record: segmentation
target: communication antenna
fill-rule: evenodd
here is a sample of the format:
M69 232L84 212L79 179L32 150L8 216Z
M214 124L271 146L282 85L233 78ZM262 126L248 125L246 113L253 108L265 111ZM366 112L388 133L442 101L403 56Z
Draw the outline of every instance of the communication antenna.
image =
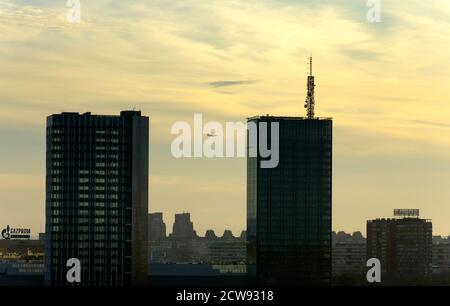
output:
M313 74L312 57L310 57L309 60L309 75L307 79L307 95L305 103L305 107L307 112L307 117L308 119L312 119L314 118L314 114L315 100L314 93L315 83Z

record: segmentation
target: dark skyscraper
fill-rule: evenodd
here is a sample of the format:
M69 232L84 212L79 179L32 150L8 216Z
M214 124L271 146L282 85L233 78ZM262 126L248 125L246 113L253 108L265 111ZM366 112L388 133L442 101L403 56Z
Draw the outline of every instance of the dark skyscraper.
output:
M279 165L274 168L260 168L261 157L248 157L247 166L247 222L248 264L256 266L257 279L263 283L278 285L329 284L331 276L331 232L332 196L332 119L314 119L264 116L248 119L257 124L260 133L259 123L279 122Z
M307 79L307 96L305 106L308 117L277 117L267 115L248 119L249 133L247 169L247 258L249 274L253 274L256 267L256 278L261 283L276 285L328 285L331 281L332 189L332 119L315 118L315 81L312 70L312 57L310 63L310 73ZM268 153L260 150L270 143L271 151L278 149L279 161L276 167L262 167ZM254 155L256 147L260 152Z
M47 118L46 222L46 248L45 277L47 286L118 286L145 285L147 278L147 233L148 194L149 120L137 111L124 111L118 116L111 116L71 113L52 115ZM66 279L67 268L66 261L72 258L79 258L81 266L81 283L68 283Z

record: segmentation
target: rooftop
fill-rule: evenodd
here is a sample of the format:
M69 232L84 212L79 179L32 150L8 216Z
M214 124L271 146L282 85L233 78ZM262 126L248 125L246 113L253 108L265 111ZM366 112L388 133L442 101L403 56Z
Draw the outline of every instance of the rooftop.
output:
M300 121L307 120L332 120L332 118L330 117L315 117L311 119L306 117L296 117L284 116L280 116L262 115L263 116L258 115L256 116L255 116L247 118L247 120L267 119L272 120L279 120L277 121L286 120L296 120Z
M131 116L141 116L141 111L139 110L122 110L119 115L115 115L97 114L93 114L90 112L81 113L77 112L62 112L59 114L53 114L48 117L57 116L86 116L105 117L112 117Z

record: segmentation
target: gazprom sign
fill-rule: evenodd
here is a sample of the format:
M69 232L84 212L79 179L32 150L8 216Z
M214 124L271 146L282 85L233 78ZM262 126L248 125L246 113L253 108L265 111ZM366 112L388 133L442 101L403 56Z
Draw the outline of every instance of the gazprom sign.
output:
M13 239L30 239L31 231L29 228L13 228L8 225L7 226L7 227L2 230L1 233L2 238L8 240Z

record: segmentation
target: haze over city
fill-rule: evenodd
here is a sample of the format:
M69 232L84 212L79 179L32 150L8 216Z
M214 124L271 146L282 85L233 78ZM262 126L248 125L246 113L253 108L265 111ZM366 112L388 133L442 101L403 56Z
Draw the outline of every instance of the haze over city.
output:
M423 218L432 219L434 234L450 234L450 190L449 123L450 39L450 2L442 0L383 1L382 23L367 23L365 1L281 0L181 1L82 1L81 24L67 23L65 0L23 1L0 1L0 66L3 72L0 78L0 201L1 205L0 224L31 227L35 234L45 228L45 120L48 115L65 111L117 114L124 109L138 109L150 117L150 212L162 211L170 232L174 213L189 211L197 231L201 236L210 228L219 233L230 228L236 236L246 227L246 159L174 159L169 150L174 136L170 134L171 125L178 121L192 122L194 113L202 113L205 121L244 121L247 117L264 114L294 116L305 116L303 105L306 92L307 58L313 54L316 80L316 116L334 118L333 179L333 230L365 231L366 220L381 217L391 217L393 208L418 208Z

